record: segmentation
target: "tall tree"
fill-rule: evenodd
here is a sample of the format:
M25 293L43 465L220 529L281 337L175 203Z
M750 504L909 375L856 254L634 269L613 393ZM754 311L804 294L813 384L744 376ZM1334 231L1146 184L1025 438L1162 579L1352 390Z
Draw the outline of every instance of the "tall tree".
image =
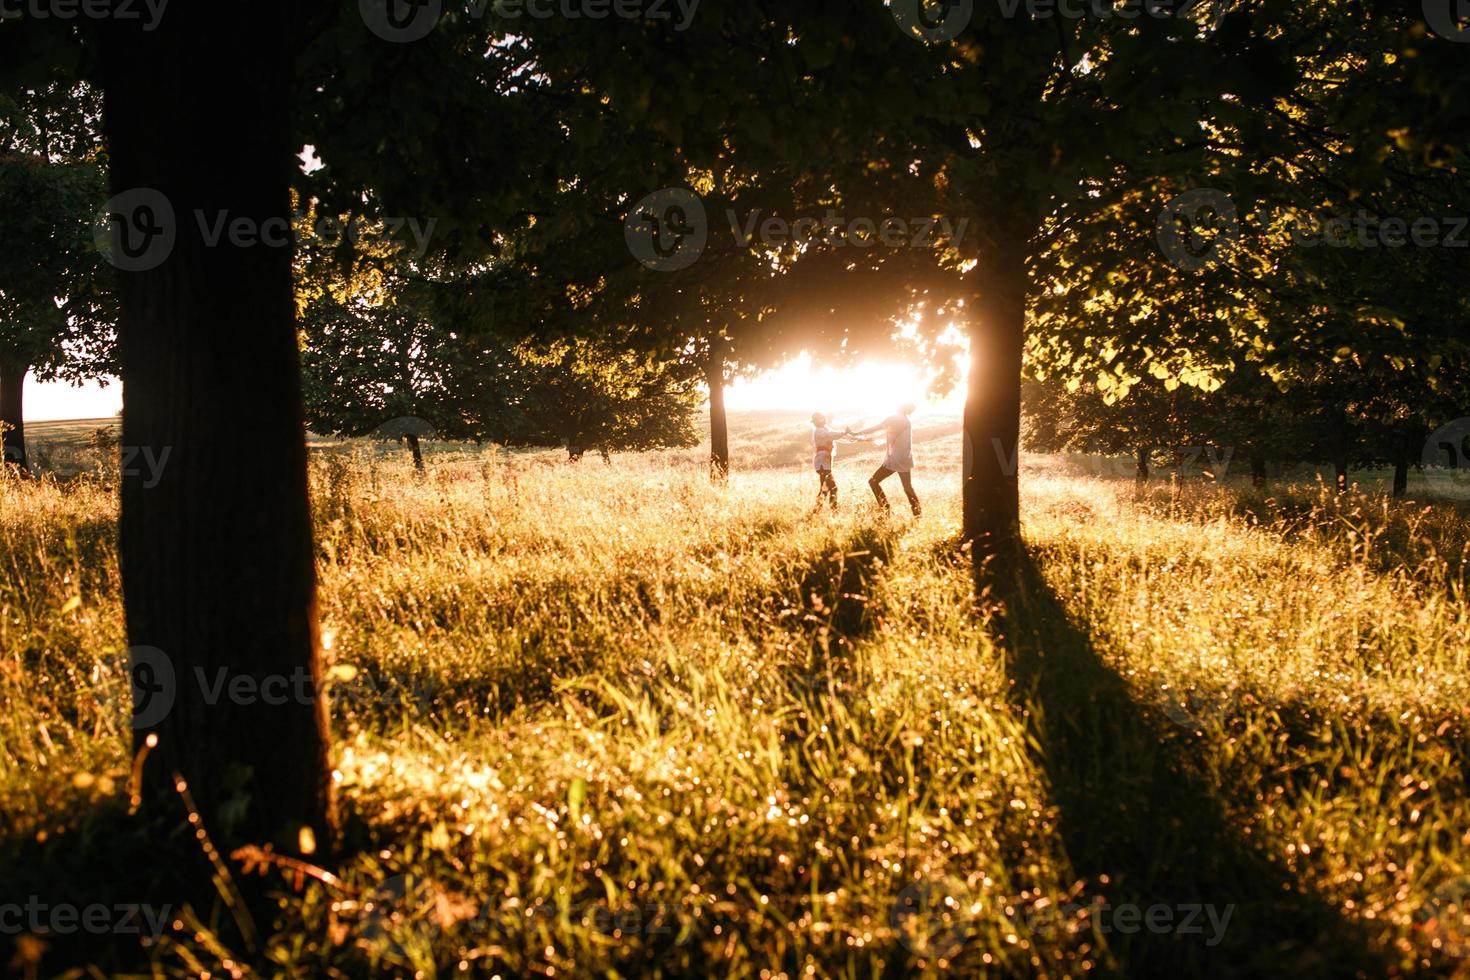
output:
M86 85L53 80L8 97L0 94L0 115L6 122L0 133L0 213L7 215L0 227L0 252L8 257L0 270L0 427L4 461L26 472L28 466L24 430L23 386L28 372L43 380L96 378L110 370L113 351L112 310L104 269L93 242L93 218L106 197L104 174L98 162L97 98Z
M538 351L524 347L520 350L527 386L517 399L519 426L509 430L509 441L534 445L564 445L574 460L589 448L599 449L605 460L611 451L636 451L694 446L698 442L694 424L698 406L698 374L685 362L664 360L602 342L558 341Z
M173 699L162 714L140 702L136 738L148 803L173 796L177 777L186 781L210 831L223 840L268 839L289 850L330 839L334 824L315 594L316 586L293 298L290 182L298 146L292 133L293 33L312 9L270 0L245 17L219 4L180 5L146 31L138 20L111 19L101 29L101 70L115 222L114 257L124 265L118 277L124 444L169 452L171 462L153 487L126 473L122 485L120 556L127 630L135 661L135 692ZM277 700L230 695L232 678L249 677L258 685L273 675L303 682L306 696ZM221 439L244 423L250 428L252 452L241 452ZM213 238L222 220L242 231ZM226 696L208 697L222 677Z

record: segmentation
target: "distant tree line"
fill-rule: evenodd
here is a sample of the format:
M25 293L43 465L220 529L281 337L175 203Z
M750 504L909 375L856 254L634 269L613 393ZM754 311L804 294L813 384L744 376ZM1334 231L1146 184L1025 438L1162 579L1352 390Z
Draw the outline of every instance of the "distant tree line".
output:
M1277 384L1249 364L1215 384L1196 386L1172 384L1154 377L1139 378L1125 392L1108 391L1076 379L1027 380L1023 390L1024 443L1029 451L1127 455L1138 483L1147 482L1155 468L1176 465L1186 457L1217 479L1247 467L1253 486L1264 489L1270 473L1295 463L1330 466L1338 491L1347 491L1351 467L1387 467L1393 469L1392 496L1406 496L1410 470L1425 464L1464 468L1466 447L1426 445L1433 433L1464 415L1462 406L1470 404L1470 377L1463 362L1439 360L1433 377L1415 379L1406 373L1377 379L1349 363L1330 363L1288 385Z

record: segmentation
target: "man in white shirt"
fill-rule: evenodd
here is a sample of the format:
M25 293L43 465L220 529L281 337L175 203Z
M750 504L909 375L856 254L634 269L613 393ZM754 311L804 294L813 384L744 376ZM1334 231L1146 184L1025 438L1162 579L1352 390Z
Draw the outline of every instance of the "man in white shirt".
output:
M900 406L898 413L869 428L851 434L860 437L883 429L886 440L886 454L883 462L868 482L880 507L885 511L891 509L888 500L881 487L881 483L893 474L897 473L914 515L919 516L921 512L921 505L911 483L911 472L913 468L912 441L912 427L909 417L916 410L912 402Z
M814 453L813 466L819 478L819 490L815 509L819 510L825 500L829 501L831 508L835 511L837 507L837 487L832 472L836 441L849 433L827 428L827 418L819 412L810 416L813 428L812 437Z

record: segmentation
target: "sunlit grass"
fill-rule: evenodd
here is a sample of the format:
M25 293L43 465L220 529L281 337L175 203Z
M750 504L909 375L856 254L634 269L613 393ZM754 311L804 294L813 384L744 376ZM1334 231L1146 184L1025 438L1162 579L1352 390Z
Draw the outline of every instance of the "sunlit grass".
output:
M132 937L92 940L85 958L180 973L250 961L274 969L498 974L870 975L887 971L1077 975L1087 972L1452 972L1470 934L1453 923L1443 889L1470 869L1465 759L1469 630L1462 576L1470 522L1454 511L1288 487L1271 499L1195 483L1143 492L1041 459L1023 472L1028 539L1041 577L1008 602L1008 616L974 599L967 560L956 551L958 446L948 437L921 453L925 518L880 520L864 498L867 462L840 463L841 513L811 515L816 480L800 467L737 472L727 487L712 487L694 453L565 462L555 454L439 451L421 479L401 454L359 445L313 455L322 613L332 669L336 763L352 852L329 867L341 880L287 888L274 934L256 949L216 947L207 915L143 953ZM86 895L88 884L48 879L16 855L95 849L88 815L122 794L128 760L113 487L98 482L0 484L1 792L14 888ZM1245 905L1222 935L1123 935L1078 906L1121 900ZM1261 941L1263 921L1320 922L1344 926L1332 949L1326 932ZM1266 897L1276 871L1299 884L1299 896Z

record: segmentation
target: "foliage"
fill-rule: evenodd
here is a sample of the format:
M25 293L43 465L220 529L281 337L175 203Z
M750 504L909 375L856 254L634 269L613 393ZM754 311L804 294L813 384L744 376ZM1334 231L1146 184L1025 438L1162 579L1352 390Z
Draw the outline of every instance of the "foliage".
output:
M565 445L573 456L595 446L605 455L611 451L683 448L696 446L695 417L702 399L696 384L699 374L676 362L663 362L607 344L560 342L544 349L522 348L518 353L526 370L526 388L517 396L520 425L508 441L530 445Z
M105 198L105 174L98 161L97 94L84 86L54 86L0 97L0 191L0 250L7 258L0 270L0 359L27 366L42 380L92 378L113 371L113 312L107 271L94 242L93 221Z

